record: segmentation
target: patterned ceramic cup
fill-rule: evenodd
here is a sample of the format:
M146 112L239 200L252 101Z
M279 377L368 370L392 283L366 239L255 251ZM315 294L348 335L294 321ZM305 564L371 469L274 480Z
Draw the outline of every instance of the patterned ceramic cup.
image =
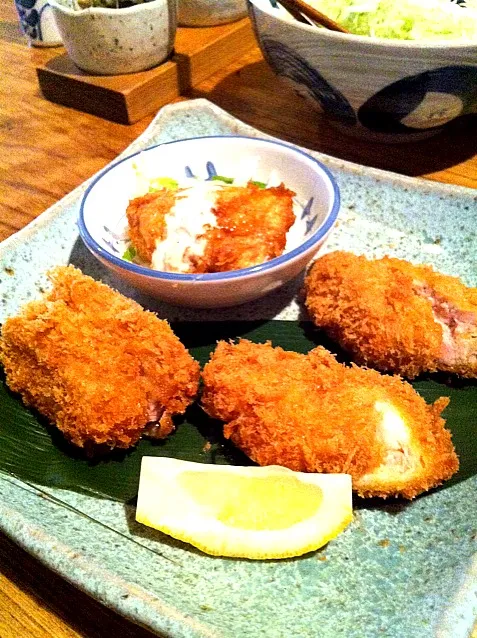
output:
M376 38L339 33L301 23L294 19L274 0L248 0L250 12L258 42L265 58L278 75L286 79L315 106L325 114L329 121L346 133L372 140L387 142L405 142L433 135L457 118L477 113L477 42L455 41L407 41Z
M177 26L177 9L176 0L153 0L118 9L114 8L92 7L80 10L76 8L76 0L50 0L62 39L69 56L79 68L91 74L106 75L113 75L138 72L154 67L166 60L173 48Z
M52 9L47 0L15 0L15 4L19 18L22 31L27 37L32 45L37 46L57 46L62 44L62 40L55 21Z

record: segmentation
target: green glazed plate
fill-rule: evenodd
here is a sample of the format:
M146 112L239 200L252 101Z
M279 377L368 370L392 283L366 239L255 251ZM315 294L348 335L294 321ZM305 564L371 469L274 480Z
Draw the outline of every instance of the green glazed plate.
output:
M435 376L417 380L413 385L429 403L442 394L452 399L444 414L462 464L458 474L444 486L411 502L355 500L355 520L343 534L319 551L296 559L260 562L214 558L134 522L140 460L143 455L165 455L208 463L249 464L249 460L223 441L220 426L205 417L198 406L192 406L166 442L141 441L135 450L92 462L75 454L38 414L26 409L1 383L0 390L0 529L69 581L132 620L166 637L318 637L463 638L470 635L477 616L477 436L477 384ZM44 272L53 265L72 263L130 296L171 321L177 334L203 364L219 339L243 337L305 353L320 342L332 349L312 328L300 304L300 278L270 297L238 308L218 311L179 309L147 298L120 283L87 252L78 236L76 217L84 185L53 206L32 224L0 245L0 322L45 287ZM444 272L461 276L468 284L477 285L475 219L477 196L475 191L425 182L363 167L313 153L333 171L341 188L343 207L339 223L324 250L340 248L373 256L388 254L430 264ZM146 132L122 155L162 142L194 136L240 134L265 137L202 99L163 108Z

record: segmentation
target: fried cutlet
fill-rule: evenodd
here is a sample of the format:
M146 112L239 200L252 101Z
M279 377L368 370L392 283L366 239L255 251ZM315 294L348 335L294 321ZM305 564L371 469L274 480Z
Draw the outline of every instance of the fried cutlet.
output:
M376 371L341 365L325 348L317 347L306 355L285 351L278 347L241 340L236 344L220 342L203 372L204 387L201 406L212 417L224 421L224 435L259 465L281 465L296 471L334 473L349 473L352 477L354 490L364 497L402 496L410 499L450 478L458 470L458 460L441 414L449 399L442 397L432 405L427 405L408 383L397 377L385 376Z
M96 445L124 448L134 445L148 423L157 423L156 434L164 437L173 430L172 416L183 412L195 397L198 389L199 366L172 331L169 325L121 294L83 274L76 267L57 267L49 275L53 288L40 300L28 303L17 316L9 318L3 324L0 343L0 358L5 370L7 384L12 391L20 393L25 403L35 408L57 426L68 440L76 446L89 448Z
M412 378L423 372L447 371L466 377L477 377L477 288L466 287L458 278L441 274L424 265L413 265L406 261L388 257L372 260L345 252L336 251L317 259L308 272L305 283L306 305L314 323L352 355L356 363L395 373Z
M262 188L251 182L246 187L223 185L216 182L203 182L189 188L180 188L175 191L162 189L131 200L127 209L129 236L141 259L154 268L185 273L213 273L240 269L263 263L282 254L286 246L286 234L295 221L293 206L294 193L282 184L276 187Z

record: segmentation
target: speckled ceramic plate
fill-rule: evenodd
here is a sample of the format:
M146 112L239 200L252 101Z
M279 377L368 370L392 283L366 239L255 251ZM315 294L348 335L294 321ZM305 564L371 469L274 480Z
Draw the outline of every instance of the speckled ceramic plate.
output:
M357 507L354 523L324 550L293 560L258 562L212 558L134 523L134 507L69 491L31 485L3 473L0 477L0 528L19 544L70 581L120 613L162 635L178 638L317 637L463 638L469 635L477 613L477 560L475 556L477 530L476 475L429 494L407 506ZM469 284L477 284L476 191L440 185L361 167L323 155L315 155L334 171L341 188L343 208L340 222L325 249L342 248L378 256L386 253L432 264L444 272L459 275ZM59 202L26 228L0 246L1 321L38 292L44 283L44 271L54 265L72 262L87 273L118 286L85 249L78 236L76 216L85 184ZM226 134L264 136L207 102L200 100L163 108L146 132L125 151L125 155L153 144L192 136ZM297 321L301 312L295 296L301 283L297 280L272 297L241 307L219 312L176 309L122 289L148 307L173 320L242 319L278 318Z

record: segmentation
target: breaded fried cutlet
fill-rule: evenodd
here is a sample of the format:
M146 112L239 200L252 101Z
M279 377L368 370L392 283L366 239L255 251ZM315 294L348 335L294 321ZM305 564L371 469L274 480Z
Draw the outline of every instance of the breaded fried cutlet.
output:
M460 279L439 273L425 265L414 265L404 260L388 257L372 260L346 252L337 251L316 259L305 279L306 305L314 323L352 355L356 363L413 378L424 372L446 371L466 377L477 377L477 288L466 287Z
M283 185L262 189L250 183L246 188L242 187L232 187L221 190L214 207L214 212L217 218L217 227L210 230L203 259L198 266L204 272L220 272L240 269L263 263L282 254L286 245L286 234L295 221L292 198L295 194Z
M147 424L156 423L156 436L167 436L173 429L172 415L183 413L196 396L198 388L199 366L173 332L168 324L121 294L85 275L72 266L55 268L48 274L53 288L40 300L28 303L17 316L9 318L3 324L0 343L0 359L4 367L9 388L21 395L25 404L34 407L59 429L70 442L79 447L93 448L98 445L127 448L137 443Z
M251 182L246 186L223 185L213 182L176 190L161 189L131 200L126 212L129 226L129 236L141 259L152 267L156 267L156 249L162 256L160 269L188 273L213 273L241 269L265 262L282 254L286 246L286 234L295 221L293 206L294 193L282 184L276 187L262 188ZM186 218L177 223L176 205L183 202L186 198L190 198L187 204L191 208ZM191 194L194 189L202 194L204 201L199 202ZM203 227L198 219L205 219Z
M449 399L441 396L433 405L427 405L408 383L398 377L385 376L374 370L342 366L325 348L317 347L306 355L286 351L269 343L257 344L242 340L235 344L220 342L203 371L202 405L207 414L225 422L224 435L259 465L279 465L303 472L348 473L352 476L353 488L359 495L366 497L402 496L410 499L450 478L458 469L458 460L441 414Z
M150 265L156 246L156 242L161 241L165 238L166 228L165 217L174 204L177 195L175 191L164 188L154 192L148 193L140 197L132 199L129 203L126 213L129 227L129 236L140 257Z

